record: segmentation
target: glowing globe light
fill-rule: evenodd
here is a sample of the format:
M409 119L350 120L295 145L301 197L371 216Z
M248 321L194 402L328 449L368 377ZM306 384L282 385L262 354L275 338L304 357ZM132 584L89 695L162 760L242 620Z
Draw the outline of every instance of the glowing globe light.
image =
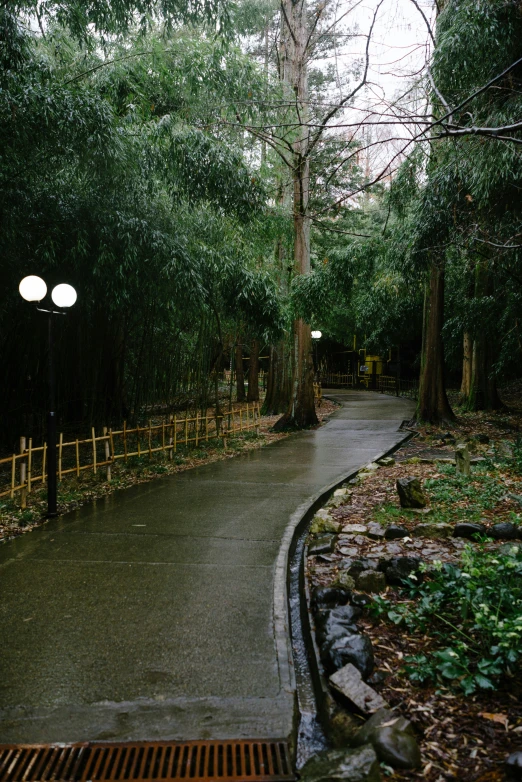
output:
M313 339L320 339L322 336L322 332L318 330L313 330L311 333L312 340Z
M54 303L57 307L67 308L73 306L77 299L77 294L74 288L68 284L58 284L52 291L51 296Z
M29 302L38 302L45 298L47 291L47 286L43 279L35 275L31 275L23 278L19 285L19 292L23 299Z

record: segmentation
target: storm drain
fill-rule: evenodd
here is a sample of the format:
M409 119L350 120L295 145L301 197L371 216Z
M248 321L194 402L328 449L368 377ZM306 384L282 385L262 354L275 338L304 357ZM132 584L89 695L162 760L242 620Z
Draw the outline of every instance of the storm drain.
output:
M153 781L187 780L211 782L274 782L294 779L288 746L284 741L194 741L190 742L142 742L118 744L97 742L68 745L0 745L0 782L80 782Z

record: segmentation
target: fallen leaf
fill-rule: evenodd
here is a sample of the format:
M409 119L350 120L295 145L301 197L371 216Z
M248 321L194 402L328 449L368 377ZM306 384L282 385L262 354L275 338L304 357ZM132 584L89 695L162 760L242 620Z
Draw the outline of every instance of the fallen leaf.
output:
M508 719L507 715L499 713L490 713L482 712L477 715L483 718L503 725L507 731L508 725Z

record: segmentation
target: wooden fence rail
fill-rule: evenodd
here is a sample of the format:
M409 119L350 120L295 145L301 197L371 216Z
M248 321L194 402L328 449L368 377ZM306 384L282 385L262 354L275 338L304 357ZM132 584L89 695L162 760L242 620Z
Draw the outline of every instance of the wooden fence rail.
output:
M382 393L386 393L409 397L413 399L416 399L418 395L418 383L416 380L404 379L391 376L380 375L378 381L378 386L377 390Z
M128 428L125 421L121 430L113 430L104 426L101 435L96 435L95 428L91 428L91 437L64 442L63 433L59 434L57 446L57 476L60 481L65 475L74 474L78 477L82 471L92 470L95 475L100 468L106 468L107 480L111 481L111 467L119 460L147 456L151 458L154 453L165 452L171 460L180 446L196 446L211 439L221 439L225 446L228 438L253 429L259 432L260 420L259 403L253 403L219 416L197 413L195 417L183 416L174 416L168 421L153 425L150 420L147 426ZM45 486L46 479L47 443L34 447L31 438L20 437L20 452L0 460L0 474L9 475L11 480L0 483L0 497L8 496L13 499L16 493L20 493L21 508L26 506L27 496L38 482Z

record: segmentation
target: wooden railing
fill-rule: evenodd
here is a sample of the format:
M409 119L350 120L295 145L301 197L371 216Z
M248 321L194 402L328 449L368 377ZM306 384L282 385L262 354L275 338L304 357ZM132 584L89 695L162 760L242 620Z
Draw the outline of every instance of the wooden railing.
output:
M102 466L107 472L107 480L111 481L111 467L119 460L147 456L151 458L153 454L162 451L171 459L180 446L197 446L212 439L221 439L226 447L226 440L248 430L259 431L260 421L259 403L253 403L219 416L196 413L196 417L174 416L168 421L153 425L150 420L147 426L128 428L125 422L119 431L104 427L101 435L96 435L94 426L91 431L91 437L64 442L63 433L59 434L57 446L57 476L60 481L65 475L74 474L79 478L81 471L92 470L95 475ZM28 496L37 482L45 486L46 479L47 443L34 447L30 438L21 437L20 442L20 452L0 460L0 497L13 497L20 492L21 506L25 507Z
M380 375L378 378L378 383L377 390L382 393L387 393L402 396L406 396L413 399L416 399L418 395L418 383L416 380L397 378L393 376Z
M321 385L324 387L331 387L336 386L349 387L353 387L353 375L349 374L337 373L326 373L321 375Z

